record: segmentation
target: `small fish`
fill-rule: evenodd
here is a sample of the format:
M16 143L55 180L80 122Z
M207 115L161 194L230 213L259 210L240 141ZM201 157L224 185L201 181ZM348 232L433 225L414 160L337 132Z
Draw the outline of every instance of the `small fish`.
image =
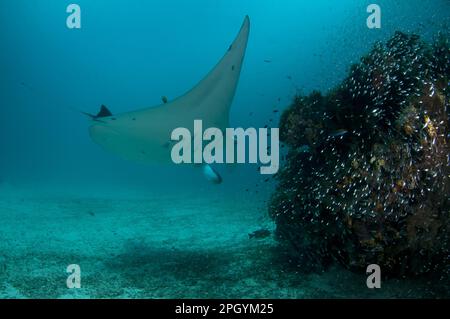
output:
M298 148L297 147L297 152L302 153L309 153L311 150L310 146L306 144L304 145L303 145Z
M427 116L425 116L425 123L422 129L423 129L427 128L431 121L429 117Z
M248 234L249 238L250 239L254 238L257 239L261 239L269 237L271 235L271 231L267 230L269 229L260 229Z
M162 145L163 147L168 149L170 147L171 143L171 141L169 141L167 142Z
M267 63L271 63L272 61L268 59L265 59L264 62Z
M162 96L161 98L163 103L165 104L168 103L168 98L166 96Z
M33 91L33 90L27 83L23 82L21 82L20 85L25 88L31 91Z
M280 111L276 109L272 111L274 112L272 113L278 113Z
M338 137L346 135L348 132L347 130L343 129L340 129L336 130L330 133L330 136L333 137Z

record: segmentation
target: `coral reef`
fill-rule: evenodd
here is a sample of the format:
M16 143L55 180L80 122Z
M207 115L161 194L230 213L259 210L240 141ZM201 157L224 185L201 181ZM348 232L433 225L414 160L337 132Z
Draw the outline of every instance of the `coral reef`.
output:
M290 107L282 114L280 126L281 141L289 148L285 164L278 175L278 185L269 205L270 214L275 221L277 238L288 249L289 257L298 263L306 261L323 267L334 260L355 271L365 271L367 265L375 263L381 266L384 273L393 276L409 276L437 271L441 274L448 275L450 220L449 108L450 48L447 37L439 35L433 44L426 43L417 36L397 32L387 43L377 43L369 54L363 57L359 63L352 66L347 77L338 87L325 95L315 91L307 96L297 96Z

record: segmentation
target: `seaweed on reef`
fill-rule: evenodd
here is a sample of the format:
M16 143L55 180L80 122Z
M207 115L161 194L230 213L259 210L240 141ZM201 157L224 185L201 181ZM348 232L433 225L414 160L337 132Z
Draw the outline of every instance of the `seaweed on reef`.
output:
M291 105L282 115L280 121L280 140L288 146L286 162L277 177L278 185L269 205L269 211L276 224L276 235L292 259L315 264L318 268L325 267L334 259L353 271L364 271L369 264L378 263L385 273L394 276L408 276L438 271L448 277L448 267L450 223L450 170L449 111L450 49L448 37L441 35L430 45L417 36L398 32L385 43L376 43L372 50L350 69L349 73L340 85L325 95L319 92L296 96ZM310 152L298 151L306 144ZM344 133L335 135L336 130Z

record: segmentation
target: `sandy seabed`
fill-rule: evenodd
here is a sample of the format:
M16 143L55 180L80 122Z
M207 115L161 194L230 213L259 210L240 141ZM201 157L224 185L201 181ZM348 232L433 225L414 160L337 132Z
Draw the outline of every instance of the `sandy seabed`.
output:
M127 196L127 194L91 195L68 192L38 194L34 191L22 191L2 186L0 195L0 298L347 298L444 297L448 287L431 284L427 278L408 280L394 279L383 281L381 289L371 290L366 287L366 277L335 266L323 273L309 273L286 266L286 261L277 258L279 249L273 237L262 239L249 239L248 233L263 227L274 229L271 221L265 214L264 205L255 205L255 201L241 196L209 195L205 196L169 195ZM68 264L78 264L81 268L81 289L68 289L66 285Z

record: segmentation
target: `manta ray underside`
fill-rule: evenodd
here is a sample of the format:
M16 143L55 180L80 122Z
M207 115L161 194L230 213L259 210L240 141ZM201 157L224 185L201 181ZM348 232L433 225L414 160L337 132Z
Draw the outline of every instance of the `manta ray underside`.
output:
M88 114L93 120L89 130L91 138L105 149L126 159L146 163L163 163L172 162L170 154L171 134L174 129L180 127L191 128L195 120L203 120L203 127L216 127L224 130L228 125L229 119L229 112L238 82L249 36L250 22L248 16L246 16L238 35L226 53L216 66L192 89L175 100L158 106L146 108L135 111L114 115L104 106L97 115Z

